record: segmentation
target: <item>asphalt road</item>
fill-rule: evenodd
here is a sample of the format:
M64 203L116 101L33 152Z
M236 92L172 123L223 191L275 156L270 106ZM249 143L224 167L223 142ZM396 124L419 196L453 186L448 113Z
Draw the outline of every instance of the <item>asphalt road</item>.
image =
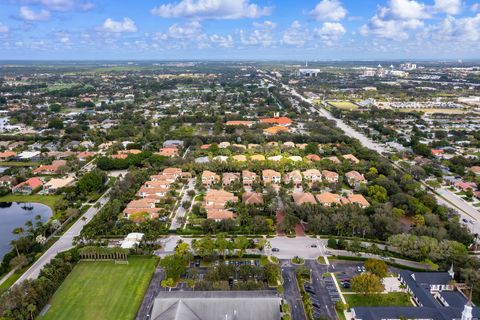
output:
M78 236L83 228L100 210L109 200L109 193L111 189L108 189L97 201L97 202L86 211L82 217L81 217L42 255L15 283L16 284L28 279L35 279L39 276L41 269L53 259L58 253L71 249L73 246L73 239Z
M284 282L284 298L288 303L290 307L292 320L306 320L306 317L296 278L295 268L291 266L282 267L282 274Z
M314 301L321 307L318 309L318 315L330 319L336 319L335 303L332 299L330 294L333 290L328 290L327 287L332 287L332 283L327 283L323 276L324 273L327 272L327 265L319 265L316 261L312 260L306 260L305 263L306 266L311 268L312 286L315 291L314 299L318 301Z
M161 282L165 276L164 270L160 268L157 268L153 276L151 281L136 317L136 320L143 320L150 319L150 313L152 309L154 301L160 291L165 290L161 286Z
M437 197L437 199L440 203L445 205L449 205L446 200L455 206L461 209L459 212L462 218L468 221L472 220L473 224L469 222L465 223L472 233L480 234L480 213L478 209L469 203L459 197L449 190L443 188L439 188L435 190L441 197Z

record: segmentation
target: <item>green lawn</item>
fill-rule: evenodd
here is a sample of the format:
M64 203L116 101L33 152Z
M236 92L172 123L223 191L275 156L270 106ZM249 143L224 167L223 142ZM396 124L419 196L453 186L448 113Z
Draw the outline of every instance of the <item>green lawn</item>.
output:
M359 106L348 101L327 101L328 104L338 109L345 110L355 110L359 109Z
M51 306L45 315L38 319L49 320L75 319L82 320L130 320L134 319L143 299L145 293L155 269L157 262L157 258L137 257L129 257L129 264L116 264L112 262L80 262L74 269L57 291L50 302Z
M59 195L37 195L39 194L30 195L10 194L0 198L0 202L18 202L22 203L31 202L40 203L48 206L53 210L56 202L63 197Z
M362 306L412 306L409 295L407 293L393 292L386 294L373 294L369 295L355 294L343 294L349 307Z

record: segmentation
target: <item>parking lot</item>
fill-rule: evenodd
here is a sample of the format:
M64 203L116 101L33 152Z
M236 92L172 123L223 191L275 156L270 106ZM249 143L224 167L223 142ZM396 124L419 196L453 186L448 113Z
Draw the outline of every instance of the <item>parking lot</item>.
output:
M313 305L314 317L326 317L329 319L335 319L335 303L340 300L340 296L331 277L322 277L327 271L327 266L319 264L314 260L309 260L305 262L307 267L311 268L312 286L314 292L308 292L310 296Z

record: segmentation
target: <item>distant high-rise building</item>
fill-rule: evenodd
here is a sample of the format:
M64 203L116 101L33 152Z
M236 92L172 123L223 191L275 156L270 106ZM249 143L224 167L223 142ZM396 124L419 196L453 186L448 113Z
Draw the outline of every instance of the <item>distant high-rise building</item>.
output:
M406 71L410 71L418 69L417 68L417 64L407 62L407 63L400 64L400 70Z

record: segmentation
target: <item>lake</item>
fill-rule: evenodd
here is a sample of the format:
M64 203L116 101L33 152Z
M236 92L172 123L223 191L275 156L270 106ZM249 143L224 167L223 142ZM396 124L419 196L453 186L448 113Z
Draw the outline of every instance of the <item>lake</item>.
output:
M16 228L21 227L25 229L25 223L30 220L31 220L35 223L34 217L40 214L42 222L46 222L52 216L52 211L49 206L37 203L5 203L0 203L0 261L3 259L4 255L11 250L10 242L18 237L11 232Z

